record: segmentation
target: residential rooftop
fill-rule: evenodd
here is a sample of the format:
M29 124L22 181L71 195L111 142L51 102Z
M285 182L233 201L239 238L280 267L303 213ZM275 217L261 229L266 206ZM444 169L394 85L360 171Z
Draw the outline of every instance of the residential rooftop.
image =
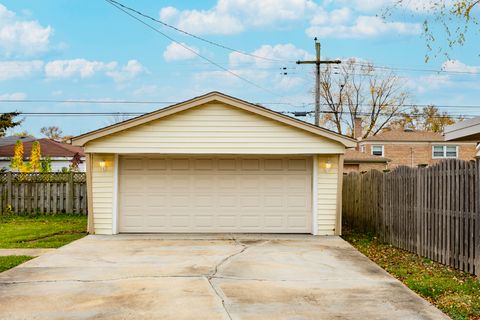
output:
M369 163L367 162L376 163L387 163L391 161L390 159L384 157L372 155L367 153L358 151L353 149L347 149L345 153L344 162L347 163Z
M48 156L49 157L72 157L78 152L80 156L84 157L84 152L82 147L74 146L64 143L58 142L47 138L37 139L40 144L40 149L42 157ZM11 157L14 155L15 141L14 144L0 146L0 157ZM24 150L24 157L27 158L29 157L31 152L33 141L23 142Z

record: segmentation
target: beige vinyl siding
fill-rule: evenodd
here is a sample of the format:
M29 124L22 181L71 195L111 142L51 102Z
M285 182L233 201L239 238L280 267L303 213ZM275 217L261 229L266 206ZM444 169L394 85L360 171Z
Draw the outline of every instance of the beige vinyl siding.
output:
M108 153L131 154L135 153L194 154L315 154L344 153L344 146L340 143L250 112L220 103L214 102L198 106L148 123L88 142L85 147L86 152L97 153Z
M94 154L93 157L91 166L92 170L92 183L93 205L93 216L94 234L112 234L113 199L114 185L114 156L111 154ZM99 165L102 160L106 162L106 168L103 172Z
M334 235L335 231L337 214L337 200L338 168L339 155L318 155L317 158L317 213L318 235ZM326 169L326 164L329 160L331 164L331 169Z

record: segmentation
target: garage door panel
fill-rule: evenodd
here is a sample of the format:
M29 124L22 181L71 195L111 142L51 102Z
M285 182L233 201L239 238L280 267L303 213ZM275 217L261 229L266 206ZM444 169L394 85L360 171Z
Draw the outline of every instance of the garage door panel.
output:
M206 215L200 214L194 216L195 223L193 224L200 228L210 228L214 223L214 216L212 215Z
M193 169L198 170L213 170L214 168L214 159L194 159L193 162Z
M235 159L218 159L217 162L217 166L219 171L236 171L237 169L237 160Z
M147 170L159 170L163 171L167 169L167 159L163 158L159 158L155 159L156 158L151 159L151 158L146 160L147 164Z
M284 225L284 217L280 215L267 215L264 217L265 227L268 228L282 228Z
M307 201L303 195L294 196L290 195L286 197L286 207L291 208L305 208L305 209L310 207L310 205Z
M216 198L217 198L217 201L218 207L223 208L236 208L238 205L238 197L234 195L226 194L218 194Z
M171 169L174 170L189 170L190 168L190 159L175 158L177 159L172 159L171 164Z
M124 159L122 162L122 167L121 169L124 174L127 174L132 171L139 171L143 170L144 163L144 159L142 158L127 158L129 159Z
M311 173L311 158L303 157L224 157L158 157L145 157L141 158L137 157L120 157L119 186L119 220L120 232L237 232L310 233L312 224Z
M288 170L303 171L307 171L308 168L306 159L288 159L288 167L287 165Z
M196 195L193 202L194 206L195 207L210 208L214 207L215 203L215 197L212 195Z
M284 160L282 159L265 159L264 162L264 169L267 171L283 171L284 169Z
M145 179L143 176L137 175L122 175L124 176L120 176L119 181L120 189L119 187L120 192L124 191L125 192L134 192L140 190L138 189L143 189L143 187L145 183Z
M146 206L148 208L163 208L168 207L168 198L166 195L152 194L147 194L145 197L145 203L143 203L143 197L139 197L140 201L142 201L142 204Z

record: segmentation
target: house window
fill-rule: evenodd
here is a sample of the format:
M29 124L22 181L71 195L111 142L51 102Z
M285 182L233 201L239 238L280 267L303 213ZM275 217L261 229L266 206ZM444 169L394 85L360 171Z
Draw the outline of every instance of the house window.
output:
M458 146L452 145L435 145L432 150L433 156L433 158L457 158L458 156Z
M366 151L366 147L367 146L364 145L360 146L360 151L363 153L367 152Z
M384 156L384 146L382 145L372 145L372 155L379 156Z

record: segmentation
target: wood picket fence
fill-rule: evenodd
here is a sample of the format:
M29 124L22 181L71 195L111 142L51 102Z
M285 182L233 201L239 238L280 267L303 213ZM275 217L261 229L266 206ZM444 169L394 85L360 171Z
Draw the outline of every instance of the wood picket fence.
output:
M356 229L376 233L384 241L396 247L413 252L430 259L476 275L480 275L480 170L479 161L446 160L427 168L400 167L391 172L370 171L366 173L351 173L343 177L343 220L346 225Z
M87 214L87 201L86 174L77 172L65 173L16 173L8 172L0 174L0 214L12 214L61 213L66 213Z

